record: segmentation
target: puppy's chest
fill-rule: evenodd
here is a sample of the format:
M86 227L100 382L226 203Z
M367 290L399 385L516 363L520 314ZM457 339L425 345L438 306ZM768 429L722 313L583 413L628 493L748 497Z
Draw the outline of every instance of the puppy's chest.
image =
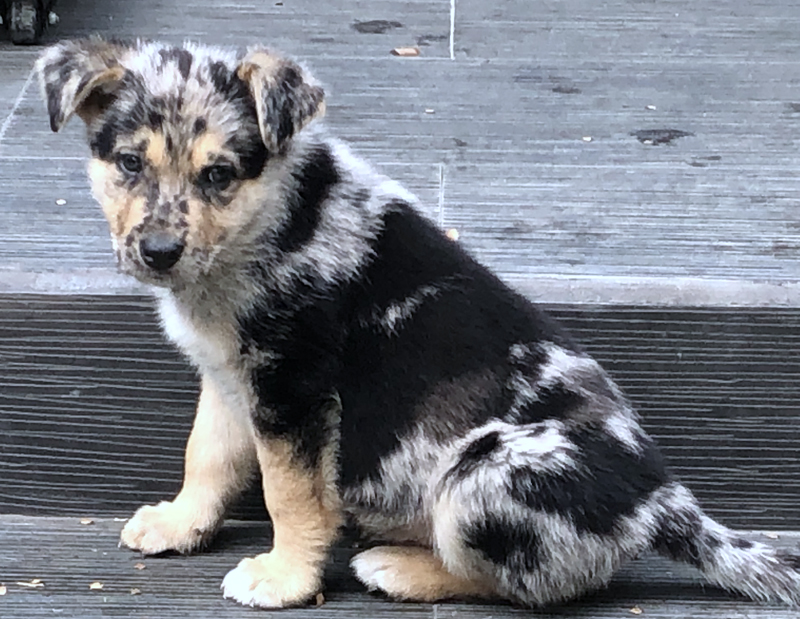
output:
M160 298L159 311L163 328L167 336L191 361L205 377L214 381L224 396L235 401L238 407L251 407L253 398L249 377L250 371L248 360L241 355L238 335L235 326L230 322L220 320L214 321L201 320L194 317L189 309L182 306L170 296Z

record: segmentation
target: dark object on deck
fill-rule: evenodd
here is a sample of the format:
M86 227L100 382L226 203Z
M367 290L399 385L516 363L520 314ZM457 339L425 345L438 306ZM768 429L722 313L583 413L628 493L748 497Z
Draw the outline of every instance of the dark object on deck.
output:
M38 43L48 24L50 12L56 0L0 0L0 13L13 43L20 45L32 45Z
M632 132L631 135L637 138L642 144L654 145L669 144L674 140L679 138L692 136L692 133L676 129L651 129Z

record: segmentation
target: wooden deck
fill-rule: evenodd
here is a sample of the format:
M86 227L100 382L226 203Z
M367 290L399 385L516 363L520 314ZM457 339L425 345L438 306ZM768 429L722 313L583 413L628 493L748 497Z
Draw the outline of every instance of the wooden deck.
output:
M518 617L596 619L618 619L637 616L638 609L647 619L706 618L791 619L798 613L747 601L704 586L692 569L654 556L647 556L626 567L607 590L575 603L536 612L503 604L457 602L436 604L398 603L364 592L347 567L348 560L356 551L349 542L338 547L327 570L323 605L277 611L255 610L222 598L219 585L224 576L241 558L265 551L270 532L267 525L242 522L229 523L206 553L189 556L143 557L126 549L117 549L117 537L123 523L107 519L94 519L92 524L81 524L78 518L33 518L0 516L0 567L8 591L0 600L0 612L3 619L40 619L58 617L89 619L100 617L168 619L231 619L267 617L297 619L332 617L339 619L512 619ZM782 534L776 541L756 532L751 537L778 546L790 546L800 541L800 535ZM90 589L92 583L102 583L102 589ZM37 579L44 586L29 586Z
M328 86L328 124L360 153L418 194L432 220L459 231L460 242L528 296L547 305L610 371L635 402L670 463L716 518L741 529L783 531L777 545L800 542L800 467L800 36L800 13L794 0L699 2L691 0L399 0L269 0L265 2L58 0L59 23L45 40L100 34L241 45L262 43L298 56ZM210 552L190 557L149 558L135 571L136 555L115 547L120 521L141 503L167 498L177 490L197 386L193 372L159 336L146 290L114 272L106 225L87 188L82 124L76 120L60 136L51 133L31 70L37 50L0 41L0 582L8 588L0 600L1 619L44 617L272 617L222 600L218 583L242 556L262 551L267 532L258 492L250 493ZM789 618L798 613L746 602L701 585L691 569L648 556L627 569L607 592L567 607L534 613L538 617L628 617L638 607L644 617ZM489 604L400 605L364 593L347 573L346 558L354 551L346 543L334 554L323 607L280 612L291 617L509 618L534 615L531 611ZM394 58L392 48L419 45L418 58ZM45 587L15 585L39 577Z

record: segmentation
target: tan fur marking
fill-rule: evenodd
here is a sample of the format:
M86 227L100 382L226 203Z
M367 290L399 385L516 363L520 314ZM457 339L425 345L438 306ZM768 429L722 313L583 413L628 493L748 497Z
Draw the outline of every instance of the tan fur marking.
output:
M430 549L418 547L381 546L365 551L355 556L352 563L358 577L372 590L380 589L396 599L430 602L454 598L473 597L490 598L499 597L488 582L475 579L467 579L454 575L447 571L441 561Z
M268 75L274 75L284 63L281 58L264 50L257 50L248 54L245 60L240 66L237 71L237 75L244 81L249 81L252 77L254 72L258 70L264 71Z
M149 135L147 138L148 142L145 155L151 166L155 168L162 168L168 164L168 159L165 136L160 132L154 132L148 129Z
M75 97L76 113L83 121L88 123L100 113L100 109L97 103L97 99L91 95L96 89L101 91L104 86L108 88L110 85L120 81L124 76L125 71L123 67L119 66L114 66L101 72L88 82L88 84L78 93L77 88ZM82 78L81 74L74 77L77 86ZM68 87L63 90L68 92Z
M342 519L335 479L323 479L330 469L324 466L316 471L307 470L296 458L292 444L284 440L258 440L257 451L262 472L265 501L274 527L274 545L271 551L243 561L227 575L223 583L226 597L232 597L242 602L264 607L283 607L302 603L318 592L321 585L322 569L330 546L336 538Z
M256 453L248 415L229 409L213 381L204 375L196 417L186 450L184 482L181 491L173 501L140 508L126 525L121 534L122 544L147 554L155 554L170 549L185 553L194 549L214 533L221 521L228 504L245 486L255 465Z
M273 552L278 552L293 563L314 564L324 559L327 548L336 537L341 521L340 506L334 480L323 479L323 471L309 471L296 460L293 446L289 441L277 440L258 441L257 450L258 458L264 480L263 487L266 505L274 526L275 534Z
M192 146L191 155L191 163L195 171L198 171L213 161L213 155L219 154L224 148L224 138L218 133L214 131L206 131L196 139Z
M127 190L116 186L115 182L119 177L119 173L113 163L108 162L97 159L92 159L89 164L88 169L93 193L100 205L108 221L112 234L120 240L144 217L145 201L143 197L130 195Z

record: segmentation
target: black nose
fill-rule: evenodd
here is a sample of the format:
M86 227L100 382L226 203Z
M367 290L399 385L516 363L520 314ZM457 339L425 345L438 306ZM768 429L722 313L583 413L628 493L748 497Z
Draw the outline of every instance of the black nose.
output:
M183 253L184 245L181 241L167 234L155 234L144 238L140 241L139 246L140 253L145 264L156 271L165 272L177 263Z

